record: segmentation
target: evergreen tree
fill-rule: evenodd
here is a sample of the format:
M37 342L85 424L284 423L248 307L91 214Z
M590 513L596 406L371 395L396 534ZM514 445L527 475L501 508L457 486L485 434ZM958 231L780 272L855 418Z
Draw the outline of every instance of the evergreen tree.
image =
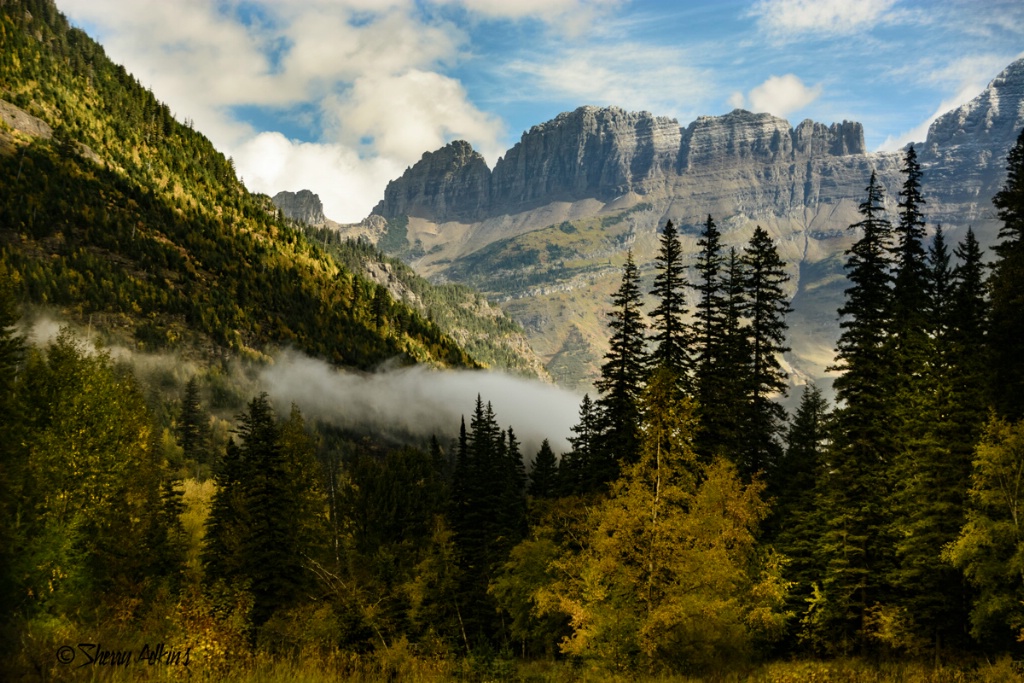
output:
M770 471L782 451L777 439L785 419L785 410L772 397L786 394L787 375L781 368L780 355L790 350L785 344L787 328L786 316L791 310L783 286L790 279L774 244L766 231L757 226L743 255L745 293L748 303L747 307L750 362L751 413L745 462L740 471L748 475L761 470Z
M928 270L924 248L925 222L920 209L925 202L921 195L921 180L922 174L913 145L905 152L905 164L902 171L906 176L898 201L898 222L894 229L895 242L893 246L895 274L893 284L893 312L892 331L895 341L904 347L915 343L918 351L925 342L921 338L925 324L924 317L928 309Z
M839 311L841 333L837 345L837 368L843 372L834 382L837 400L829 471L822 495L825 524L820 550L825 571L822 583L823 599L814 603L805 619L811 636L823 639L840 652L849 652L864 646L869 612L884 596L882 577L888 576L892 563L887 513L888 471L895 454L891 421L894 411L890 379L893 367L889 351L891 276L890 245L891 225L884 216L883 191L873 172L859 209L863 219L850 227L861 232L861 236L847 252L847 276L852 285L845 291L846 301Z
M813 584L820 579L823 569L818 551L824 520L819 502L820 488L825 474L827 451L829 444L829 413L827 401L815 385L807 385L802 393L800 402L786 434L786 447L767 492L777 502L766 524L766 538L788 561L785 574L787 579L793 582L787 604L794 613L800 613L813 595ZM794 629L798 625L795 621L789 625Z
M26 461L24 450L18 447L23 441L21 431L23 423L17 385L25 353L24 339L14 330L19 317L6 268L0 262L0 615L14 615L14 603L17 593L14 566L17 549L17 515L23 499ZM0 644L0 655L7 649Z
M298 510L291 486L291 473L287 465L288 456L280 442L280 432L266 396L262 394L251 401L246 412L239 416L238 434L242 442L241 448L247 467L242 489L242 503L246 512L246 530L241 542L242 574L249 581L253 600L252 619L257 626L263 624L277 609L288 606L295 600L302 578L301 548L297 545L296 528L300 521L297 517Z
M646 364L644 331L645 327L642 319L638 272L630 251L626 261L620 286L612 300L614 308L609 315L611 328L610 349L601 368L601 377L594 383L602 396L597 402L601 417L602 438L589 475L599 482L606 482L616 478L621 463L635 462L637 451L637 427L640 415L638 404Z
M996 258L988 283L991 294L991 314L989 341L992 355L991 396L997 413L1012 421L1024 418L1024 129L1007 157L1007 179L1002 189L992 198L1003 224L999 233L1001 241L994 249Z
M733 249L728 258L723 255L719 232L710 214L698 243L700 250L696 266L698 280L693 286L698 295L693 324L695 345L694 384L700 425L695 446L699 454L709 459L716 454L724 454L731 458L739 456L743 426L749 417L747 399L749 375L747 363L746 332L741 329L746 305L741 265Z
M519 442L511 426L505 431L505 446L500 465L503 485L502 498L497 509L502 517L498 538L502 539L499 561L503 561L511 547L524 537L527 529L526 485L527 477Z
M539 450L534 459L532 469L529 476L530 480L529 494L537 498L545 498L553 496L556 491L558 468L556 457L547 439L544 439Z
M218 581L229 582L241 576L241 557L240 544L246 530L246 511L242 495L242 482L247 469L242 452L232 437L228 441L223 455L214 465L214 480L216 487L205 524L205 532L201 557L206 583L210 585Z
M949 252L941 225L938 225L932 243L928 251L927 262L928 271L925 319L932 349L938 350L942 357L943 366L949 362L946 356L952 325L953 305L953 272Z
M698 409L713 403L717 388L709 371L714 365L721 347L724 307L724 297L722 281L722 271L724 264L724 257L721 252L720 234L710 214L697 244L700 249L696 266L698 281L691 286L697 291L698 299L694 313L693 327L695 354L694 380Z
M455 543L459 553L460 582L458 604L466 633L473 639L493 637L500 629L493 597L487 593L489 582L506 559L511 547L522 538L526 530L525 471L517 439L511 429L507 433L499 430L493 408L478 396L468 430L465 434L465 457L461 456L454 475L451 519Z
M956 389L957 397L954 403L957 409L969 413L956 421L963 425L973 425L972 433L962 440L969 451L977 441L981 426L987 417L986 389L991 357L988 341L989 317L989 304L986 297L983 254L972 230L968 229L964 239L954 252L958 262L953 271L952 277L947 339L949 364L952 375L950 382Z
M579 414L579 421L572 429L574 436L568 437L572 450L561 458L558 468L557 488L559 495L564 496L591 490L599 484L595 477L595 461L598 455L601 432L600 427L600 417L597 406L591 401L589 394L585 394L581 402Z
M688 377L690 360L687 348L689 344L687 329L683 320L687 312L685 294L687 284L681 257L681 248L677 231L670 219L666 224L660 239L660 249L656 259L656 267L660 272L655 276L652 294L658 298L658 304L651 312L655 346L651 356L651 364L671 369L684 382Z
M193 375L186 384L178 424L178 440L186 459L199 463L208 463L209 439L209 424L207 416L201 405L197 378Z
M231 439L214 477L218 487L211 505L203 551L203 562L208 583L223 581L227 586L247 590L253 598L251 617L255 627L264 624L275 611L292 605L307 581L302 560L309 555L314 534L308 531L317 507L308 501L309 492L298 490L301 485L310 483L312 447L297 431L302 429L301 417L295 410L285 432L277 425L266 393L251 400L245 412L238 416L239 425L236 431L240 444Z

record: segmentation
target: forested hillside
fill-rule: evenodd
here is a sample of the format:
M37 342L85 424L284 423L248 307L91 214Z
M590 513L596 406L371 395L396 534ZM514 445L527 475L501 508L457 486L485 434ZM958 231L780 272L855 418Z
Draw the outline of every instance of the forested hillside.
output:
M43 125L0 128L0 254L18 295L26 301L57 306L65 313L127 331L144 348L211 345L257 355L273 345L291 345L341 364L367 368L396 356L448 365L473 365L468 355L430 321L335 262L279 216L268 197L248 193L237 178L231 161L215 150L205 136L174 119L168 108L104 55L102 48L80 31L69 26L50 1L5 2L0 33L0 97L38 119ZM29 119L23 115L4 117L10 122Z

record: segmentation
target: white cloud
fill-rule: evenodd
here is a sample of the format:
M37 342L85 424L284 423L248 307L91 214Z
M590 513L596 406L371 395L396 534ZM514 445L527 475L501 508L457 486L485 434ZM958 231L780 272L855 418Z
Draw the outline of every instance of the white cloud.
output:
M356 79L351 89L342 96L329 99L325 104L332 122L331 135L346 145L357 147L365 140L372 139L372 148L378 154L408 164L420 158L423 152L436 149L452 138L467 139L493 162L504 150L499 142L504 126L499 120L480 111L470 103L459 81L433 72L413 70L396 76Z
M759 0L751 9L750 14L757 18L760 26L777 38L793 37L809 33L821 35L845 35L857 32L883 21L898 0Z
M319 195L323 203L325 216L333 220L349 223L357 222L367 215L375 202L383 197L383 189L388 181L400 175L405 166L390 159L379 157L363 159L352 149L339 144L325 143L308 143L289 140L278 132L264 132L238 145L234 150L235 165L250 190L273 195L280 191L297 191L310 188Z
M691 61L687 53L678 48L624 42L618 44L567 48L558 54L545 55L535 60L515 60L504 67L511 82L517 79L529 85L529 89L510 93L510 99L569 99L579 104L614 105L630 110L645 110L660 115L670 115L684 121L706 112L699 111L712 89L709 77L702 70L688 65Z
M771 76L765 82L751 90L746 97L740 92L733 93L728 101L733 108L749 106L753 112L766 112L785 119L789 114L805 107L817 99L822 94L822 85L807 87L794 73L781 76Z

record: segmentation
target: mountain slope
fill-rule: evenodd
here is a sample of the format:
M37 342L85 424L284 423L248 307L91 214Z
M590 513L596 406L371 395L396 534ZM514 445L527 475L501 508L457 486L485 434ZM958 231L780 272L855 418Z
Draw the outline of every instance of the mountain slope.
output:
M481 363L527 376L549 379L542 363L530 347L520 326L499 307L491 305L480 293L468 287L452 283L436 285L421 277L409 266L397 258L388 257L369 244L364 235L346 239L340 237L338 224L325 218L321 201L317 195L306 189L297 193L279 192L272 200L283 215L301 225L306 235L345 267L384 288L393 299L399 300L430 320Z
M887 205L892 211L901 182L902 153L866 153L860 123L844 122L827 126L807 120L792 128L785 119L738 110L724 116L701 117L684 128L671 119L610 108L583 107L533 128L489 171L469 145L458 141L429 154L390 184L369 221L388 221L381 244L390 244L420 272L436 280L464 282L483 290L523 324L536 351L559 373L573 383L593 378L607 339L604 315L627 249L633 249L647 290L650 284L659 228L670 218L680 227L685 256L692 266L698 228L709 213L722 228L724 246L743 246L757 224L768 230L789 266L794 313L790 316L790 368L806 379L822 378L833 357L843 285L842 256L855 237L846 228L859 219L857 208L872 170L887 191ZM924 173L925 213L931 230L940 222L953 243L971 225L984 245L996 239L997 225L990 200L1005 179L1004 158L1024 123L1024 59L1009 66L976 100L938 119L919 148ZM589 361L562 363L568 352Z
M6 1L0 19L0 98L7 101L0 110L0 255L6 272L25 301L59 306L65 314L118 328L144 347L225 348L256 356L275 346L289 345L351 367L370 368L395 357L444 365L475 366L469 355L427 318L381 291L377 284L340 265L279 214L267 196L249 194L236 177L231 160L223 158L201 134L174 120L168 108L105 56L101 47L67 22L49 0Z

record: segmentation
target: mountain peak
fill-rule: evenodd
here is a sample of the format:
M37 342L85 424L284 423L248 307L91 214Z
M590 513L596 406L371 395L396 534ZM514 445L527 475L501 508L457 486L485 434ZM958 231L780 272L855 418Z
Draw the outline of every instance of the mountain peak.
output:
M643 195L665 191L682 174L702 169L755 162L787 163L825 156L864 154L863 129L859 123L845 122L828 126L807 120L793 130L785 119L739 109L722 116L701 116L684 130L676 119L618 108L586 105L530 128L490 172L482 158L464 141L453 142L434 152L429 152L386 189L384 198L372 211L387 218L405 215L422 217L440 223L453 220L471 221L518 212L553 202L573 202L591 198L606 202L628 193Z
M273 203L287 218L313 226L323 225L327 220L323 213L323 207L319 196L307 189L296 192L281 191L272 198Z
M1001 172L994 175L989 172L993 165L1002 168L1006 153L1012 147L1024 125L1024 59L1018 59L1005 68L980 94L968 102L936 118L929 128L926 142L917 148L923 168L941 182L964 188L956 197L964 202L970 199L965 192L984 202L996 191L1004 176Z

